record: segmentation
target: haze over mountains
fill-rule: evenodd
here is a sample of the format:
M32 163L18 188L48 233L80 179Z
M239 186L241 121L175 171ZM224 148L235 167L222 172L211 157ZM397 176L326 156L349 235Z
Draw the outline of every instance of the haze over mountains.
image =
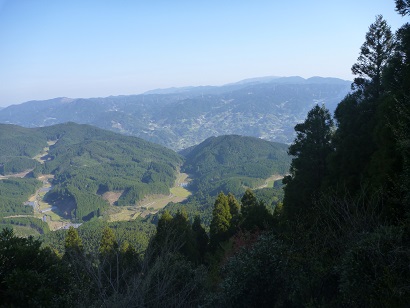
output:
M230 134L253 136L272 141L288 143L292 142L294 137L293 127L305 118L308 110L315 104L325 104L332 112L339 101L349 92L351 82L335 78L314 77L307 79L297 77L270 77L254 78L222 86L210 86L175 88L153 90L139 95L134 95L84 99L58 98L42 101L32 101L0 109L0 122L28 127L41 127L70 121L82 124L88 124L124 134L136 136L168 147L174 150L180 150L199 143L211 136Z

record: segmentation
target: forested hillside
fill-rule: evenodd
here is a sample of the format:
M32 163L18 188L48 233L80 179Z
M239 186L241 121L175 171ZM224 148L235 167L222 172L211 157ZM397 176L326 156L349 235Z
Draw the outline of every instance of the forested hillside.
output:
M78 207L71 214L72 218L86 220L95 215L99 216L108 204L101 196L104 192L113 191L122 191L116 205L133 205L147 195L154 194L168 194L175 181L175 174L182 161L176 153L164 148L136 138L123 136L88 126L80 127L76 124L71 123L42 129L50 140L59 140L50 150L48 155L50 160L46 161L42 172L54 174L54 187L47 197L51 202L68 203L72 199Z
M161 146L153 144L138 138L125 136L86 125L67 123L49 127L28 129L12 126L3 125L1 135L5 141L1 146L1 152L7 154L1 157L4 173L14 173L29 169L30 175L36 177L41 174L53 174L52 190L46 194L46 200L58 208L62 215L79 221L88 220L92 217L101 215L108 206L108 202L101 196L106 192L113 191L121 193L116 205L133 205L147 195L154 194L169 194L169 188L173 186L177 170L182 163L180 156L172 151ZM33 212L29 207L23 207L22 203L28 200L28 196L34 193L35 186L25 188L28 184L30 179L26 179L23 186L21 179L15 179L13 183L21 196L10 201L6 197L2 199L1 208L3 213L20 213ZM42 152L43 147L47 146L47 140L52 143L42 164L30 158ZM0 184L5 185L12 180L3 180ZM16 150L10 151L11 146ZM33 183L40 183L32 179ZM13 190L7 190L9 194Z
M185 158L182 170L190 175L191 180L188 187L193 193L183 204L170 203L164 209L175 215L183 206L186 211L188 218L193 222L195 215L200 215L205 226L209 227L212 217L212 207L216 196L221 192L226 194L230 193L234 196L240 198L248 188L255 189L255 193L265 204L268 210L272 211L283 198L283 192L280 179L288 172L291 159L287 153L288 146L284 144L271 142L252 137L232 135L212 137L197 145L181 152ZM164 212L160 211L157 216L153 217L154 221Z
M37 164L37 162L31 158L40 153L43 148L47 146L47 141L42 134L33 130L14 125L8 125L0 124L0 175L4 175L12 173L17 173L25 170L34 168Z
M222 191L241 195L247 187L254 188L264 185L266 179L273 175L280 176L285 174L288 169L290 160L287 154L287 146L251 137L233 136L213 137L200 144L185 151L186 159L168 149L134 137L129 137L90 126L68 123L45 127L29 129L11 125L1 125L2 142L0 148L2 152L1 163L4 179L0 182L2 191L1 214L5 218L14 215L33 215L33 206L44 201L49 204L36 211L51 210L63 219L79 222L103 215L110 208L106 195L116 196L112 204L118 206L133 206L146 197L152 195L169 195L170 188L174 186L176 173L180 169L190 175L189 190L194 194L185 203L191 218L199 211L203 214L205 221L210 221L212 198ZM29 199L40 187L42 183L35 178L51 181L51 187L46 189L46 193L43 199ZM280 200L281 192L272 188L263 192L269 205ZM170 203L169 210L174 213L181 205ZM24 207L23 203L31 204Z
M215 195L221 191L237 194L243 193L246 187L256 187L262 185L264 180L275 174L280 175L286 174L289 168L290 159L287 153L287 146L284 144L270 142L252 137L230 135L228 136L212 137L191 149L185 156L185 161L182 170L191 175L193 179L192 188Z

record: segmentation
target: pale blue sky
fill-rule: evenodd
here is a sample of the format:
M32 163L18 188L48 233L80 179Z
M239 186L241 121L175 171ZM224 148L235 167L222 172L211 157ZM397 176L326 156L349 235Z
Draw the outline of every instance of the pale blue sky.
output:
M224 1L189 1L63 0L0 0L0 107L30 100L47 99L57 97L100 97L125 94L138 94L151 89L177 86L200 85L220 85L248 78L267 76L289 76L298 75L306 78L312 76L335 77L352 80L350 68L356 60L369 25L373 23L377 14L382 14L394 31L407 20L394 12L394 0L312 0L276 1L272 0Z

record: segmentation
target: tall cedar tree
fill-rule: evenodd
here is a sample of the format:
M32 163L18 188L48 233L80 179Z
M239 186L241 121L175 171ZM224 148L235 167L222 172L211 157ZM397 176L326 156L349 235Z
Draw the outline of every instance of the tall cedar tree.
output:
M112 229L108 227L103 228L103 232L100 243L99 251L102 256L106 256L111 253L112 253L118 248L118 244L115 238L115 237L114 233Z
M381 85L382 71L390 57L394 46L393 35L387 23L383 18L382 15L378 15L375 22L369 26L369 30L366 34L366 39L361 48L360 54L356 62L352 67L352 74L359 76L354 79L353 88L370 90L371 95L376 98L381 94Z
M192 230L196 241L196 245L198 250L199 263L204 263L205 259L206 252L208 251L208 243L209 239L207 234L204 228L201 224L200 216L196 215L193 222L192 226Z
M82 253L83 248L82 241L77 231L74 227L70 226L68 230L67 234L65 238L65 250L66 254L70 255L71 254L78 254Z
M295 156L293 157L290 169L290 175L284 178L284 182L286 185L285 189L284 206L285 215L291 217L307 210L311 207L313 196L318 192L327 173L326 160L329 155L332 151L331 139L332 135L333 121L329 112L325 107L316 105L313 109L309 111L305 122L294 126L297 136L294 142L289 148L289 155Z
M379 101L377 106L376 121L374 132L374 138L377 148L371 159L369 166L369 172L373 184L382 187L385 192L385 205L383 211L390 221L401 222L405 216L405 213L409 198L409 170L410 109L410 24L406 23L397 31L395 49L391 58L383 73L383 83L386 90L386 95ZM408 200L403 202L403 199Z
M199 262L200 256L198 249L197 241L195 237L196 235L190 224L185 208L178 210L173 218L168 211L164 212L158 222L156 235L152 238L151 243L155 251L155 255L163 255L172 250L179 253L190 261L197 263Z
M338 128L333 139L333 145L336 151L329 159L330 174L326 181L328 185L341 189L343 193L347 190L352 195L362 191L363 187L371 187L375 189L385 181L386 174L392 165L389 161L391 150L381 144L386 142L390 143L393 139L391 131L386 124L386 115L388 110L382 111L382 105L388 103L386 88L388 89L388 85L385 81L386 68L394 55L395 44L394 37L388 25L381 15L378 15L366 34L366 39L361 48L358 60L352 67L352 71L357 76L352 86L356 91L348 95L336 108L335 117ZM380 165L380 159L382 156L388 159Z
M241 200L242 208L241 206L242 214L245 218L249 213L252 207L256 206L258 203L258 201L255 195L252 190L248 188L245 192Z
M199 255L198 251L197 244L192 227L188 219L188 215L184 207L183 209L178 210L171 222L171 228L170 232L174 232L176 236L176 240L180 242L181 246L179 252L183 255L189 260L195 263L197 263L199 259Z
M221 192L217 197L215 201L213 210L212 219L210 226L210 243L211 249L217 249L219 243L228 239L232 216L230 212L229 202L228 198L225 194Z

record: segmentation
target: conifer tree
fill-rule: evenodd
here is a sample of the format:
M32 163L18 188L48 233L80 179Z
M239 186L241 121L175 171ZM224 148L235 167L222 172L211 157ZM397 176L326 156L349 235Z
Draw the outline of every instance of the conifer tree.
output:
M243 216L246 217L248 214L251 208L257 205L258 203L258 201L255 195L252 190L248 188L245 192L242 198L241 199L241 211Z
M173 218L170 214L168 210L165 210L163 214L161 216L158 222L157 231L157 232L167 228L167 224L168 226L170 222L171 222Z
M352 87L363 90L366 89L372 96L377 98L381 92L381 85L382 71L390 57L394 46L394 42L393 35L386 21L384 20L382 15L377 15L374 23L370 25L369 30L366 34L366 39L361 48L360 54L357 60L358 62L352 66L352 74L359 76L354 79Z
M83 248L82 241L78 234L77 230L74 227L70 226L68 230L67 234L65 238L65 249L66 253L70 254L74 253L78 253L82 252Z
M285 189L284 208L286 215L291 216L295 214L299 214L311 207L313 196L318 192L327 173L327 158L332 151L331 139L332 135L333 121L329 112L325 107L317 105L310 110L304 123L298 124L294 127L297 134L294 142L289 148L289 154L293 156L289 175L283 181L286 185Z
M204 262L205 255L208 249L208 243L209 239L204 228L201 224L200 216L196 215L194 219L194 221L192 225L192 228L196 242L197 247L199 255L199 262L202 263Z
M231 229L232 233L234 233L238 227L241 220L241 205L232 193L229 193L228 196L228 201L230 209L231 217L232 215L231 224Z
M102 255L107 255L113 252L118 248L118 244L115 238L115 237L114 233L112 229L108 227L103 228L103 232L100 244L99 251Z
M70 307L74 306L74 300L71 296L78 286L71 283L71 275L70 270L62 260L49 248L41 248L41 241L35 239L31 236L27 238L15 236L12 229L5 228L0 231L0 307Z
M230 228L230 225L232 217L230 210L228 198L226 195L221 192L217 197L215 201L213 210L212 219L210 226L210 243L212 249L216 249L219 243L227 239L229 235L228 232Z
M229 193L228 196L228 201L230 209L230 212L232 216L233 217L240 214L241 208L240 204L239 203L236 199L234 195L231 193Z
M189 260L193 262L197 262L199 258L199 253L197 247L196 242L192 228L192 227L188 219L188 216L185 208L183 208L178 210L171 222L171 229L168 231L175 234L175 241L179 242L180 247L179 252L183 255Z

